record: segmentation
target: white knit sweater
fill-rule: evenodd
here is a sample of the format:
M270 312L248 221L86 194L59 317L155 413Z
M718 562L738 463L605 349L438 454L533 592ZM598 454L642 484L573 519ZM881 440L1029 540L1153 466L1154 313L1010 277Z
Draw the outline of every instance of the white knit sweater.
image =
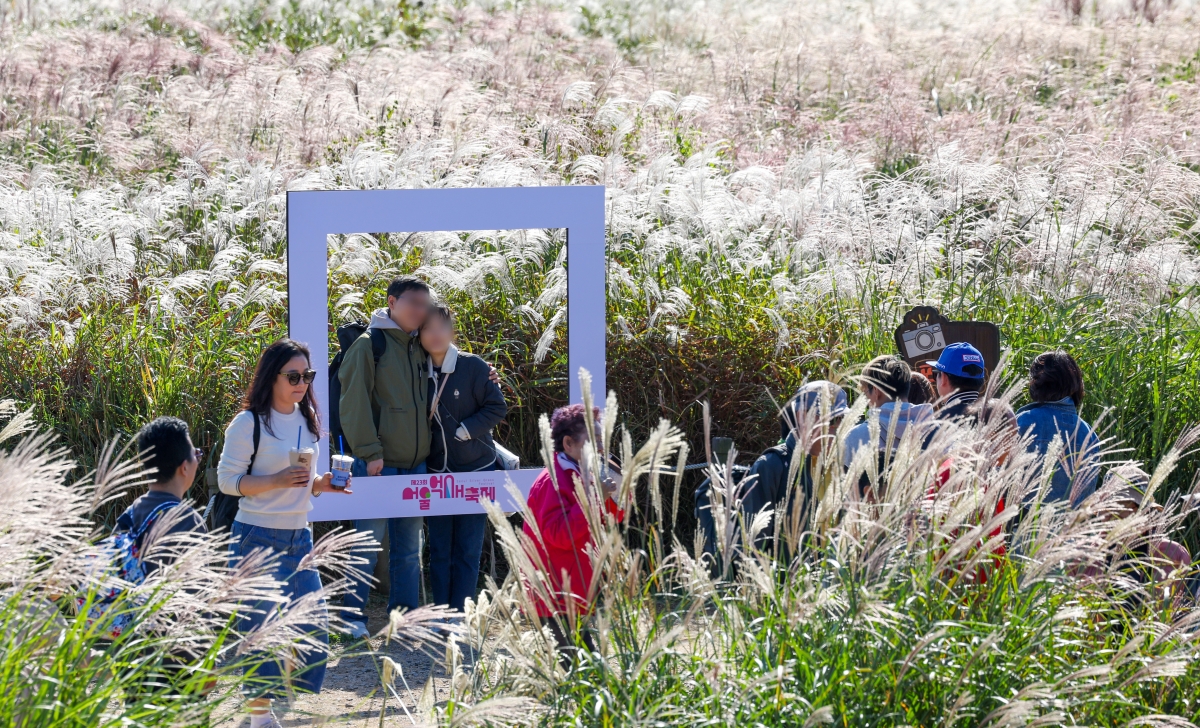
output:
M249 525L278 529L299 529L307 527L307 514L311 508L311 488L289 488L272 489L260 495L242 497L235 520ZM299 433L301 446L311 447L317 453L318 441L307 428L298 406L290 415L284 415L272 410L270 421L273 436L264 423L261 429L259 448L250 475L271 475L290 466L289 450L296 445ZM218 468L218 485L223 494L238 495L237 484L239 477L246 474L253 448L253 414L243 410L232 421L226 430L224 444ZM313 456L313 476L318 457Z

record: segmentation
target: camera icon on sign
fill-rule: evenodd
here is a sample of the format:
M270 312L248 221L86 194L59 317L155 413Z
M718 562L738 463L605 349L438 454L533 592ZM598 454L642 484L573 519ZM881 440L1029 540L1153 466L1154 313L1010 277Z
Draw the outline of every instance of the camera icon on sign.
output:
M917 329L903 333L902 337L908 357L913 358L929 352L945 348L946 344L940 324L931 325L927 322L917 323Z

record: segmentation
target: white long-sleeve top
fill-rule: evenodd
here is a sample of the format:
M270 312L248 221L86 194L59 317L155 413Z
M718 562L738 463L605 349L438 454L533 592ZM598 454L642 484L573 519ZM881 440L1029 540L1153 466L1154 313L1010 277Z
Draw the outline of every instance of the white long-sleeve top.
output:
M235 520L249 525L278 529L299 529L307 527L307 515L311 507L311 487L272 489L260 495L242 497ZM311 479L315 474L318 450L318 441L307 428L303 415L297 407L290 415L283 415L276 411L271 412L270 424L274 434L262 423L259 446L250 475L271 475L290 466L289 450L296 445L299 432L301 446L311 447L314 451ZM223 493L237 496L237 480L247 473L253 448L254 415L247 410L235 416L226 430L224 444L218 468L218 486Z

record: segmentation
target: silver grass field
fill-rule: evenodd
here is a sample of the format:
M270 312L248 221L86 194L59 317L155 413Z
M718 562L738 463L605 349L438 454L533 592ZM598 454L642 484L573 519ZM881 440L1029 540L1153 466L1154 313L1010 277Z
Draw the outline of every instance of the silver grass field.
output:
M436 609L392 616L386 639L443 654L452 696L440 702L379 655L384 719L427 724L875 726L1191 725L1200 721L1193 572L1161 574L1166 586L1148 586L1130 575L1162 568L1144 546L1164 534L1198 547L1195 444L1200 436L1200 7L1193 0L814 2L275 0L18 0L0 7L0 520L0 724L27 726L197 725L236 713L240 670L257 653L315 649L296 629L313 603L283 609L256 634L235 634L231 620L241 600L281 601L266 562L224 569L222 536L156 541L180 559L127 600L145 628L108 645L62 605L89 582L89 556L141 482L125 443L142 423L162 413L186 418L199 445L214 452L262 347L286 332L285 196L287 190L593 184L607 186L609 386L602 445L628 463L621 488L626 523L593 512L596 617L573 624L596 633L598 649L563 669L549 634L528 619L530 593L547 588L516 520L491 514L502 569L470 606L459 641L446 644ZM1104 437L1103 465L1141 462L1161 506L1119 517L1106 490L1073 512L1042 500L1052 461L1025 455L1013 434L994 426L940 433L927 451L910 437L883 472L867 461L842 474L832 455L815 466L820 498L801 508L741 520L730 462L710 465L720 549L715 565L698 560L687 463L704 462L709 434L735 434L741 465L775 441L777 404L806 379L829 378L852 390L862 362L893 349L892 331L905 309L918 304L1000 324L1007 353L993 395L1024 404L1022 375L1031 356L1060 345L1080 360L1088 390L1083 412ZM458 311L463 345L498 365L511 412L499 435L532 466L547 457L545 414L566 398L566 265L561 230L422 234L367 230L330 239L330 321L364 319L396 273L420 274ZM354 537L333 530L314 552L330 599L344 589ZM165 657L182 648L201 656L185 681L149 696ZM795 426L801 442L837 435L820 416ZM864 471L887 496L866 503L851 488ZM934 496L928 487L948 458L954 474Z

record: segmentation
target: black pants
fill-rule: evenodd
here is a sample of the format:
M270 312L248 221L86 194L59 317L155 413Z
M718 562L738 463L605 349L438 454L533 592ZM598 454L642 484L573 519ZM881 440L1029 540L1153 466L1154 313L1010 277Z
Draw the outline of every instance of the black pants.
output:
M569 670L579 648L574 639L574 635L569 632L569 625L564 614L555 617L543 618L545 622L550 628L559 649L559 661L564 668ZM589 653L596 653L596 649L592 630L583 625L579 631L583 646Z

